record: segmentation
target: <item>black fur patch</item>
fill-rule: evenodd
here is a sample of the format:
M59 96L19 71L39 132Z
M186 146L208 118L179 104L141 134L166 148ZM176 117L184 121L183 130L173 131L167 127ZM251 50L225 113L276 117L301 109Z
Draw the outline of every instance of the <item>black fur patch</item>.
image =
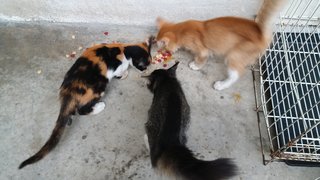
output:
M146 50L139 46L128 46L124 48L124 53L127 59L132 59L132 64L138 69L142 71L146 69L146 68L150 63L149 59L150 55Z
M118 47L111 48L105 47L101 47L96 50L96 56L102 57L103 61L107 64L107 69L110 70L115 70L120 66L122 62L115 57L122 52L120 50Z
M80 115L86 115L92 112L93 111L93 107L99 100L99 98L96 98L94 99L78 109L79 116Z
M76 90L75 91L79 94L84 95L86 92L87 91L83 88L78 87L74 89Z
M190 118L190 108L185 97L182 87L176 77L175 73L178 62L175 65L167 70L155 70L149 77L150 83L148 87L154 93L153 101L148 113L148 120L145 126L148 137L151 161L153 167L157 168L161 171L170 171L179 179L205 180L214 179L224 179L235 175L237 171L237 168L230 159L219 159L211 161L206 161L195 158L193 153L186 145L187 140L186 133Z
M106 77L102 75L101 76L101 71L100 67L96 64L94 64L86 58L82 57L80 57L73 65L67 73L63 82L61 86L61 88L69 88L69 89L81 94L81 93L85 93L83 90L79 89L70 89L71 86L73 82L81 82L89 88L92 88L95 93L100 93L104 91L106 87L106 85L108 81Z

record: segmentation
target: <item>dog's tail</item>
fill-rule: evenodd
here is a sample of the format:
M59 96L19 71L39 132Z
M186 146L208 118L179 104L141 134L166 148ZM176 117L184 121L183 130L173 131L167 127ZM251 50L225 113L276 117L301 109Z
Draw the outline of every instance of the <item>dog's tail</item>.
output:
M218 180L222 179L229 178L237 174L237 166L233 163L231 159L222 158L211 161L207 161L201 160L195 158L193 153L186 147L182 145L174 146L166 149L160 157L157 162L156 167L162 173L164 173L170 176L181 177L184 179L193 180Z
M76 106L72 99L68 98L62 98L62 103L59 116L56 122L55 128L54 128L50 137L41 149L35 154L21 163L19 167L19 169L21 169L27 165L34 163L40 160L48 154L58 143L64 131L66 125L69 121L71 117L71 115L75 110Z
M261 30L265 33L270 33L272 29L273 24L276 18L283 7L287 1L288 0L264 0L264 1L257 15L255 20L256 22L259 26Z

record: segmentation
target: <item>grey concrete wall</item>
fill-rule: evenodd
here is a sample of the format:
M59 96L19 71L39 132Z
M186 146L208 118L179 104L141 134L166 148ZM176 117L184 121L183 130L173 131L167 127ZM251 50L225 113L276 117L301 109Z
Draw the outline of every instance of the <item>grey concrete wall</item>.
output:
M147 25L154 25L154 22L157 16L162 16L168 19L178 21L192 18L195 19L206 19L219 16L233 15L247 17L253 17L258 10L262 0L191 0L105 0L52 0L48 1L42 0L0 0L0 21L39 21L62 22L80 22L118 24Z

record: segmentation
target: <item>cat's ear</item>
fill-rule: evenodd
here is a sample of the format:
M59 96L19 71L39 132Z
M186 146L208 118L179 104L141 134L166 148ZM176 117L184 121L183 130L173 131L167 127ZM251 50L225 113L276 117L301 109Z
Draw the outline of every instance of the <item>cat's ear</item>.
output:
M170 76L175 77L176 75L176 70L178 66L179 62L180 61L176 61L176 62L173 66L168 69L167 68L167 72L168 72Z
M114 57L121 53L120 49L117 47L113 47L115 48L109 48L109 49L108 53L110 57Z
M167 21L160 17L159 16L156 20L157 25L158 29L161 29L163 25L167 23Z
M176 42L176 38L175 34L171 32L168 32L164 34L162 38L157 41L158 46L160 47L164 46L168 47L171 41L171 44L176 44L173 42ZM171 50L173 49L168 49Z
M148 52L151 56L151 48L152 46L155 42L155 37L153 36L149 36L145 41L143 44L145 45L146 48L147 46Z
M155 43L155 36L148 36L150 37L146 38L144 42L143 42L147 47Z

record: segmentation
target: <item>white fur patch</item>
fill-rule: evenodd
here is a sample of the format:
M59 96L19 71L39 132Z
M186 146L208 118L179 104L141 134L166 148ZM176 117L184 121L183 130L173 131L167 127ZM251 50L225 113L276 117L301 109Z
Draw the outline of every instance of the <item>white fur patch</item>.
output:
M215 82L214 87L214 89L218 90L222 90L227 88L231 86L233 84L239 79L239 75L237 71L236 70L228 69L228 78L224 80Z
M107 74L106 75L108 80L110 81L114 76L114 71L112 70L107 70Z
M148 138L147 134L144 134L144 140L146 147L148 150L149 152L150 150L149 145Z
M189 63L189 67L193 70L199 70L200 68L196 65L195 61L193 61Z
M107 74L106 75L108 79L109 80L110 80L115 76L119 76L119 77L123 75L128 68L130 63L125 57L125 55L120 66L118 66L118 67L115 71L109 70L107 70Z
M105 103L103 102L100 102L96 103L93 107L93 111L89 114L94 115L100 113L105 107Z
M127 70L129 66L129 62L125 57L125 55L122 61L122 64L115 70L114 75L117 76L122 76Z

